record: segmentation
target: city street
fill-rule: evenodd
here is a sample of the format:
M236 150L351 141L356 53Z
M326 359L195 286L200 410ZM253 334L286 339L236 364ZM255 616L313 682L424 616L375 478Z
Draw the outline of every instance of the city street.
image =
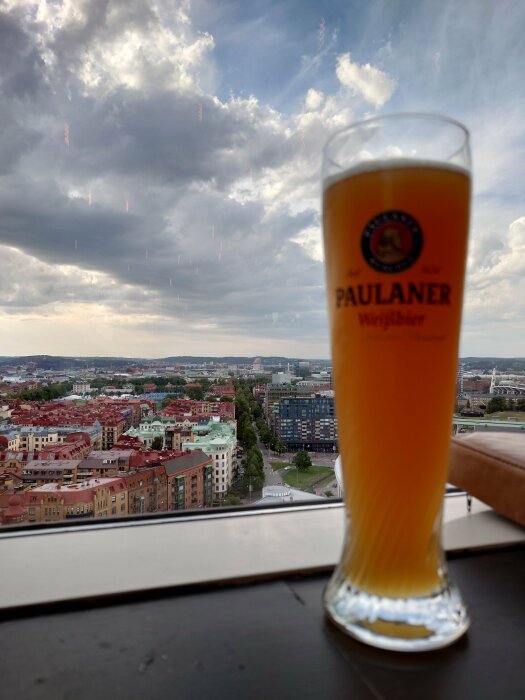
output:
M260 450L263 457L264 467L265 486L274 485L279 485L283 483L281 476L278 471L274 471L270 463L275 461L284 462L292 464L292 461L295 455L293 452L280 454L273 452L265 447L260 440L256 430L257 441L257 445ZM309 454L313 464L317 466L334 467L335 457L334 453L324 453L310 452ZM331 492L335 498L338 492L337 482L334 474L334 480L327 484L324 484L320 490L321 496L326 492Z
M264 486L283 484L281 478L278 472L274 472L269 462L270 451L261 443L255 424L254 429L256 433L257 441L257 445L263 457L264 467L264 477L265 479ZM281 460L281 456L277 457ZM283 458L282 461L286 461Z

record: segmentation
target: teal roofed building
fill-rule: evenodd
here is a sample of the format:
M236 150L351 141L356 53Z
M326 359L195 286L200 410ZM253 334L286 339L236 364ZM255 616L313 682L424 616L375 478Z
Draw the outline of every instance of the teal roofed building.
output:
M151 420L146 423L142 420L138 428L134 428L132 427L123 434L125 435L139 438L149 448L151 448L153 440L157 437L161 437L163 441L162 446L164 448L165 436L165 425L159 420Z
M221 422L213 418L207 424L194 426L192 430L194 442L186 441L182 443L182 450L191 450L200 449L213 460L213 493L215 501L222 501L232 483L234 470L236 466L236 449L237 445L236 430L236 423L232 421Z
M187 417L178 420L173 417L159 416L147 416L142 418L141 422L137 428L130 428L125 435L139 438L150 449L153 441L156 437L161 437L163 441L162 445L162 449L181 449L180 442L181 442L180 435L185 436L191 431L194 426L194 421ZM177 432L179 436L178 440L176 436Z

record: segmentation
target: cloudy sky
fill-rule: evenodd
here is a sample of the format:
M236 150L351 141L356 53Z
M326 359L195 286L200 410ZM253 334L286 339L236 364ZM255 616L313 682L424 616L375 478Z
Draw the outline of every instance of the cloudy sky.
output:
M319 210L319 170L321 145L334 130L364 116L406 110L443 112L466 123L472 132L474 167L474 204L461 354L525 356L525 56L525 6L520 0L384 1L231 0L159 1L131 0L0 0L0 355L35 353L156 357L179 354L328 356Z

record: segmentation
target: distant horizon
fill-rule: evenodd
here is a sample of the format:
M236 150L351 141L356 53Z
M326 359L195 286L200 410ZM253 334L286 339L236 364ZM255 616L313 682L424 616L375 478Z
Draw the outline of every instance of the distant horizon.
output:
M217 359L240 359L259 358L262 360L274 359L318 361L323 362L331 362L333 358L327 357L313 357L293 355L293 356L271 354L269 355L258 354L230 355L226 354L220 355L187 354L159 356L103 355L80 355L76 354L66 355L46 353L30 353L14 355L0 355L0 359L21 359L33 357L40 357L88 360L88 359L129 360L163 361L164 360L185 358L200 359L198 358ZM458 360L521 360L525 361L525 356L513 355L459 355Z
M193 355L189 354L156 356L140 356L118 355L81 355L75 354L67 355L63 355L47 353L30 353L15 355L0 355L0 359L6 359L10 358L17 359L36 357L73 359L93 359L124 360L145 360L149 361L185 358L192 358L196 359L200 358L219 359L229 358L232 359L250 359L248 358L272 359L320 361L325 362L331 361L331 358L280 355L272 354L268 355L256 354L232 355L207 355L199 354Z

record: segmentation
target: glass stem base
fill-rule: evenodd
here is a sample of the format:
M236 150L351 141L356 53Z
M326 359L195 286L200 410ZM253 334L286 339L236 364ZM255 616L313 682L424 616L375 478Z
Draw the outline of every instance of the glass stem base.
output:
M407 598L393 598L371 594L357 588L348 582L339 567L335 572L325 591L324 600L325 609L329 619L347 634L365 643L380 648L397 651L425 651L441 648L450 645L467 631L470 623L465 606L458 591L446 575L441 589L426 596Z

